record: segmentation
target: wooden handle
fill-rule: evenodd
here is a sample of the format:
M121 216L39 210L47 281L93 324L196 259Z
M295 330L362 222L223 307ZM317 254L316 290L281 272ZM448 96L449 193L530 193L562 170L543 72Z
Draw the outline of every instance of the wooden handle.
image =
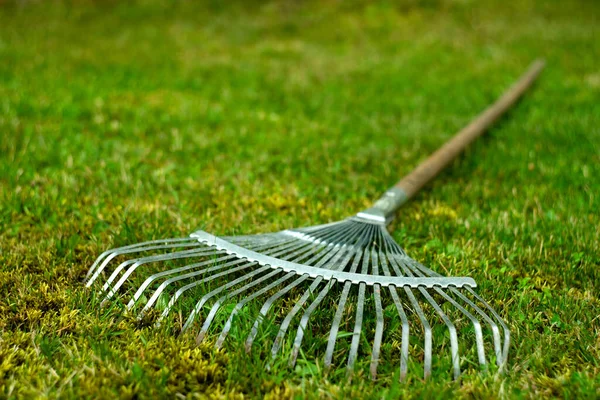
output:
M460 131L422 163L397 183L395 187L402 190L407 198L411 197L451 162L475 139L481 135L503 114L513 105L533 82L545 65L544 60L537 60L532 64L524 75L496 101L467 126Z

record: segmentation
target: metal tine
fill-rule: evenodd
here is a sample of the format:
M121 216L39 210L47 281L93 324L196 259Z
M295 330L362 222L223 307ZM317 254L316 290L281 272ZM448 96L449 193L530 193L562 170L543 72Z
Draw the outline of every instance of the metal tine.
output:
M503 363L503 356L501 348L501 343L500 332L498 327L496 323L479 307L455 288L450 288L450 292L458 297L474 309L488 324L491 328L495 353L496 357L496 364L500 367Z
M245 259L239 259L238 261L245 263L237 267L212 275L201 280L193 282L177 290L176 292L170 299L167 306L163 312L159 320L160 321L166 317L176 302L181 296L184 292L196 286L209 282L218 278L224 276L240 271L258 264L253 262L249 262ZM245 275L237 279L247 278L247 276ZM187 329L184 325L183 331Z
M339 325L345 309L345 304L350 290L353 285L349 282L345 282L344 286L332 324L328 341L325 355L324 360L324 364L326 369L330 369L332 364L333 353L335 348L335 344L337 339L337 334L339 330ZM357 255L355 259L356 264L360 263L361 257Z
M212 253L214 254L214 250L206 249L200 250L190 250L182 251L160 255L151 256L130 260L122 263L116 268L102 287L102 292L104 292L110 288L110 289L103 301L104 302L113 297L114 295L130 276L138 267L149 263L167 261L184 258L208 255ZM123 274L117 283L113 287L109 286L126 266L130 266ZM227 254L224 252L218 252L221 254Z
M304 333L309 321L309 319L312 313L318 306L328 293L332 286L338 282L334 277L321 291L317 297L302 316L294 343L293 349L289 364L291 368L295 365ZM352 246L348 248L348 253L344 259L338 265L337 270L343 270L356 253L356 248ZM360 239L365 228L364 226L358 226L353 237L347 240L349 243L353 243L356 238Z
M272 358L275 358L283 343L283 339L292 320L302 307L308 298L316 289L322 281L324 277L320 276L315 278L313 282L303 295L297 302L281 324L279 331L276 337L271 351L272 355ZM335 265L335 264L343 254L345 247L338 245L333 246L333 251L330 251L322 258L319 261L315 266L321 268L325 265ZM347 237L351 232L340 232L345 234L340 237L339 241L343 243L344 236Z
M486 368L486 362L483 335L480 321L471 313L458 303L455 299L451 297L441 288L434 288L434 290L443 297L466 316L466 317L470 319L474 327L476 340L476 345L478 356L478 361L483 368ZM416 275L421 276L426 276L417 268L415 268L416 261L409 259L405 259L407 266L413 270Z
M268 298L262 306L249 334L245 344L246 351L249 352L255 338L258 333L258 329L263 320L275 301L276 301L283 296L309 278L309 275L303 275L298 278ZM296 254L293 253L288 255L283 259L290 261L301 261L295 258ZM328 228L337 225L341 225L341 223L332 223L327 225ZM333 239L329 236L321 239L326 240ZM341 231L335 230L335 234L339 234Z
M297 331L296 337L294 341L294 345L289 364L292 368L294 366L297 358L302 340L311 315L333 286L337 283L337 279L333 278L330 283L323 287L323 288L319 294L307 309L301 318ZM353 246L344 245L345 249L342 250L347 254L341 262L337 262L337 259L329 263L325 268L332 266L337 270L343 270L346 266L356 254L356 248ZM360 235L360 232L356 233Z
M159 319L160 321L166 317L175 303L181 296L184 292L204 283L212 280L218 277L244 269L245 265L241 267L237 268L197 281L193 282L178 289L174 295L169 299L168 305ZM275 248L277 249L270 249L264 252L266 254L276 256L281 253L285 253L288 249ZM181 277L181 279L185 279L202 274L199 270L198 272L191 273ZM190 324L186 323L182 329L184 332L192 322L189 317ZM193 311L190 317L193 318L197 312ZM175 282L178 278L173 278L169 283ZM276 252L272 253L273 250L279 250ZM253 263L249 263L248 266L255 264ZM241 277L242 278L246 278L246 275ZM244 261L246 259L239 259Z
M369 224L359 223L353 222L349 225L353 227L347 231L353 234L346 239L342 243L353 246L357 250L362 250L367 245L371 237L372 226Z
M364 307L366 284L362 282L359 284L356 315L350 350L348 358L347 371L348 378L352 375L355 361L356 361L360 338L362 327L362 322ZM370 250L368 246L364 251L362 259L362 263L361 274L366 274L368 273L370 257L369 256Z
M231 328L232 322L235 316L243 307L246 304L257 297L258 297L296 275L296 273L292 271L280 278L276 281L238 302L229 316L219 337L216 343L216 347L220 348L224 342Z
M282 234L292 236L292 237L310 242L324 242L333 235L337 234L341 231L345 230L347 225L348 225L348 221L343 221L330 224L327 224L327 226L321 229L315 230L298 229L290 230L285 230L281 232Z
M106 250L97 257L95 261L86 274L87 279L93 272L103 259L112 253L136 249L159 244L174 243L179 243L189 241L198 242L188 237L183 238L177 238L167 239L148 241Z
M494 340L494 350L496 354L496 363L498 366L502 366L506 360L508 353L508 349L510 341L510 332L504 321L492 307L482 298L469 287L465 287L465 289L479 301L483 304L484 308L488 310L500 325L504 333L504 349L501 350L502 346L500 336L500 331L497 324L490 316L467 297L455 288L450 288L450 291L474 309L489 325L492 330L492 336ZM426 272L431 276L442 276L436 272L431 270L420 263L410 258L406 258L412 266Z
M163 277L191 270L211 264L231 259L235 259L237 263L242 262L235 254L229 254L228 255L221 257L197 263L189 264L187 265L156 273L148 277L140 286L130 301L127 306L129 309L133 307L146 289L156 280ZM207 272L208 270L213 271L215 270L208 268L210 269L202 269L199 273ZM221 265L220 269L232 264L230 263L226 263ZM160 288L164 284L161 284Z
M501 351L502 345L498 326L490 316L458 290L455 288L450 288L450 291L472 307L490 326L494 341L494 346L496 357L496 363L498 366L502 366L506 360L510 339L510 333L504 321L488 303L470 288L466 287L465 289L479 301L484 305L484 306L492 315L501 326L504 333L504 347ZM413 266L431 275L429 276L441 276L441 275L431 270L414 260L408 258Z
M283 236L286 231L281 232L255 235L250 235L244 236L241 241L236 237L231 237L231 242L242 246L254 251L265 251L268 249L273 250L277 248L282 248L287 247L291 244L294 244L297 248L308 243L299 241L297 236ZM275 243L274 241L270 238L275 238Z
M424 329L424 379L428 379L431 375L432 357L432 329L424 313L411 288L407 287L403 287L406 294ZM398 261L398 257L388 257L391 266L397 276L407 276L401 270L402 266ZM386 241L385 248L386 246L386 253L390 254L390 250L396 247L400 247L394 242Z
M274 244L270 244L251 246L244 246L253 251L275 251L279 249L288 248L293 245L295 248L307 244L303 242L299 242L297 238L286 238L286 240Z
M325 233L333 230L344 229L349 224L350 220L341 220L343 221L338 221L322 225L312 226L300 228L285 230L287 231L291 231L303 233L313 236L321 235Z
M297 251L301 252L305 248L309 248L311 245L308 243L300 241L294 239L279 246L265 249L264 251L259 248L255 248L251 250L257 251L276 257L287 253L291 251Z
M339 245L333 244L341 238L352 233L353 231L337 230L331 232L329 235L309 245L309 250L301 254L296 252L280 257L284 260L289 261L300 262L302 261L309 265L316 263L315 266L321 267L326 261L317 261L321 258L329 256L330 257L332 256L330 252L325 252L325 248L339 248ZM309 260L305 261L308 257L312 257Z
M348 244L350 238L354 237L361 228L360 226L354 226L350 225L349 229L343 229L335 230L333 235L323 239L319 239L330 248L342 246ZM331 269L332 264L328 263L321 267L327 269Z
M440 288L434 288L434 290L442 296L453 305L458 309L466 316L470 319L475 329L476 345L478 356L478 360L482 368L486 368L486 362L484 344L482 330L480 321L473 314L468 311L457 302Z
M196 314L198 314L206 302L219 293L236 285L261 273L268 270L273 269L267 265L252 271L236 279L218 287L210 292L206 294L198 301L188 317L182 329L182 332L187 330L194 321ZM169 306L163 313L163 317L167 315L170 308ZM259 265L258 263L254 262L249 262L248 265Z
M278 253L271 254L271 256L279 256L280 258L288 260L293 259L296 257L300 260L308 257L316 251L314 250L326 248L327 244L323 243L313 243L296 239L295 245L277 252Z
M431 326L428 321L411 288L404 287L405 292L419 319L420 320L424 330L424 379L428 379L431 375L432 361L432 331Z
M333 236L324 237L321 235L310 235L311 238L317 239L316 242L320 241L325 242L330 245L351 244L351 240L354 236L356 232L362 229L361 224L357 224L351 221L340 223L339 227L332 227L331 232L335 235Z
M365 224L351 222L348 229L340 230L340 233L344 233L346 235L336 237L334 243L339 244L343 244L355 246L357 242L355 240L363 236L365 229Z
M227 299L242 293L251 288L283 272L283 270L279 269L275 269L263 276L255 280L253 280L240 288L221 297L217 300L211 309L208 315L204 321L203 325L196 339L196 342L199 343L204 339L213 320L224 301Z
M332 359L340 323L345 309L345 304L353 283L345 281L342 293L339 300L337 309L332 322L325 355L324 360L324 365L328 370L332 364ZM372 231L375 228L371 225L367 225L362 237L361 241L357 244L357 248L361 249L370 239ZM363 252L362 250L356 252L351 266L349 271L354 274L362 260Z
M319 276L315 278L310 286L304 293L296 303L292 309L290 310L281 324L273 345L271 350L271 354L273 359L275 358L280 348L282 347L284 338L288 328L292 320L295 316L300 310L303 306L309 297L317 288L323 280L323 276Z
M177 300L184 292L204 283L205 282L212 280L212 278L207 278L202 280L196 281L182 287L173 295L169 301L169 305L165 311L166 314L175 303ZM280 253L285 253L288 249L275 248L278 252L271 253L275 249L270 249L263 253L274 256L278 255ZM200 275L204 272L200 271L192 273L184 275L186 276L181 276L181 279L186 279L196 276ZM180 279L174 278L168 282L173 283ZM221 276L224 274L220 274L217 276ZM244 261L246 259L239 259ZM230 272L234 272L233 270ZM165 314L163 317L167 315Z
M273 304L276 301L283 296L303 282L307 280L310 277L307 275L302 275L302 276L290 283L285 287L267 299L261 308L258 317L256 318L245 344L246 352L249 353L251 349L253 342L255 338L258 333L258 328Z
M399 297L396 286L390 285L389 290L402 323L401 344L400 376L400 382L405 381L407 373L408 354L410 335L409 337L410 329L407 317ZM389 276L391 275L388 265L388 254L384 253L387 249L387 243L384 242L384 247L379 249L379 258L384 275ZM387 242L387 236L385 241Z
M296 248L305 244L300 242L295 238L291 239L287 238L289 239L273 244L267 244L252 246L246 246L249 250L260 252L264 252L268 251L273 252L281 249L285 249Z
M439 305L431 296L425 288L419 287L418 290L434 309L447 327L450 335L451 359L454 379L458 379L460 375L459 355L458 348L458 340L456 327L449 318L443 311ZM409 276L415 276L409 265L406 262L407 256L396 260L408 277Z
M308 240L310 245L320 245L324 248L333 246L339 244L342 237L347 236L353 233L356 229L356 227L350 227L350 229L346 229L347 224L349 223L343 222L336 226L329 226L326 232L321 232L317 235L309 235L305 233L300 234L304 236L303 240ZM285 258L286 260L290 260L290 258Z
M377 368L379 361L380 351L384 326L384 321L381 300L381 286L378 284L373 284L373 294L375 303L376 315L376 326L374 339L373 343L371 364L370 365L371 379L375 381L377 373ZM377 252L374 245L371 251L372 263L372 271L373 275L379 275L379 261ZM383 236L381 234L381 227L377 233L377 244L382 245Z
M339 249L340 245L334 242L345 233L342 231L334 231L332 230L326 237L320 238L308 243L307 250L302 252L298 251L291 253L282 255L281 259L288 261L303 262L309 265L316 263L318 264L320 259L324 257L331 256L331 249ZM323 265L322 261L319 265Z
M110 286L110 285L125 268L133 265L137 266L152 262L166 261L181 258L186 258L192 256L200 256L210 254L212 250L205 248L197 249L186 250L163 254L156 254L144 257L130 259L119 264L112 272L102 287L102 291L106 291Z
M292 242L300 242L307 244L317 242L322 242L324 238L326 238L339 231L329 226L311 234L293 230L285 230L273 234L259 235L255 235L247 236L248 240L253 237L253 240L260 244L261 242L266 241L261 237L266 236L275 236L279 238L277 239ZM250 246L242 246L251 249L253 248ZM237 241L231 241L235 243L240 243ZM270 241L272 239L266 238Z
M213 263L224 261L232 258L236 258L236 261L223 264L223 265L189 273L183 275L179 275L173 278L168 279L159 286L142 311L142 313L146 312L152 305L169 284L186 279L201 275L208 271L216 271L226 267L238 264L246 260L243 259L239 259L236 255L233 254L222 257L206 261L205 262L192 264L151 275L142 285L138 290L128 305L128 308L131 308L147 287L155 280L161 277L167 276L203 266ZM254 248L257 250L270 247L268 245L265 245ZM212 249L215 255L217 253L216 249ZM270 254L268 249L264 254Z
M418 289L430 304L431 304L447 326L450 335L451 355L451 359L453 367L453 375L454 379L458 379L460 375L459 355L458 348L458 341L457 332L456 328L452 322L449 318L443 311L439 305L430 295L427 290L423 288Z
M270 248L266 250L262 251L266 254L276 255L280 255L285 254L291 251L296 251L300 253L305 249L309 249L315 244L304 241L298 240L298 238L293 238L293 239L279 246ZM253 249L254 252L258 250Z
M185 291L189 290L205 282L212 280L218 276L222 276L225 274L219 274L216 276L194 282L191 283L179 289L171 298L168 303L167 308L163 312L159 320L160 322L167 315L172 307ZM279 247L268 249L262 253L267 254L273 256L277 256L281 254L284 254L295 246L291 243L288 243L287 247ZM199 307L197 311L193 311L188 319L189 325L187 321L181 331L185 331L193 321L193 318L199 309ZM194 272L196 273L189 274L180 279L186 279L200 274L200 272ZM171 283L177 280L176 278L173 278L170 283ZM261 249L260 245L259 247L255 249ZM263 247L270 247L267 245ZM240 270L244 268L240 268Z
M304 304L310 295L313 293L323 280L323 276L319 276L315 278L310 286L304 293L291 310L286 316L284 320L281 324L273 345L271 351L272 359L275 359L280 348L282 347L284 338L290 323L293 318Z
M176 239L170 239L150 241L108 250L102 253L96 260L86 275L86 279L90 277L86 283L86 287L90 287L105 268L109 264L111 260L120 255L135 253L144 251L157 250L182 247L197 247L202 245L197 240L189 238L180 238ZM172 244L154 245L160 243L173 243L175 242L179 244ZM189 243L181 244L184 242L188 242ZM104 262L100 263L104 258Z
M223 239L235 244L237 244L250 249L259 246L263 245L276 246L284 242L292 240L288 237L284 236L277 232L275 233L259 234L253 235L249 235L238 237L233 236L231 237L222 237Z
M316 258L314 257L306 263L315 262L320 256L318 251L332 245L330 243L342 234L347 233L342 230L330 230L327 234L312 242L305 241L301 241L296 251L288 254L283 254L286 252L280 252L276 255L285 260L289 261L293 260L299 262L304 260L314 254L318 254Z
M496 311L480 296L472 289L466 286L466 291L470 293L474 297L488 310L501 325L504 333L504 340L501 361L497 361L497 364L501 367L505 366L507 361L508 353L510 345L510 332L507 326L504 321Z
M336 284L336 280L332 279L327 283L320 292L315 300L311 304L301 318L300 323L298 327L297 334L294 341L292 353L289 360L288 364L291 369L295 366L304 334L306 328L311 314L321 302L325 297L328 293L332 286Z
M288 260L293 259L297 259L297 261L303 260L309 257L313 254L318 250L326 248L328 244L322 243L317 244L303 241L297 241L298 243L290 248L282 249L274 253L270 253L269 255L283 259Z
M226 259L234 258L234 260L211 267L178 276L165 280L156 290L144 306L138 317L140 317L151 308L169 284L182 280L187 279L210 272L214 272L240 264L247 261L244 259L240 259L234 256L226 257ZM226 270L225 274L236 272L241 269L234 268ZM128 307L132 306L138 298L134 298L129 302ZM214 264L216 260L212 260L201 264L207 265L210 264ZM144 288L140 288L136 294L139 297ZM173 271L167 271L160 274L167 274L171 275Z
M504 357L502 353L500 333L497 325L490 316L457 289L455 288L449 288L448 290L474 309L488 324L492 331L493 342L497 365L502 366ZM443 289L436 288L437 292L443 296L464 314L473 322L476 335L476 346L478 350L478 356L480 364L485 367L486 366L482 331L480 322L475 316L460 305L456 303L456 299L450 299ZM420 263L407 256L405 260L415 273L421 276L441 276L441 275L427 268ZM497 318L503 327L504 332L508 332L501 318L496 314ZM487 307L492 313L496 312L487 304ZM477 296L473 291L469 291L473 294Z
M344 220L342 221L337 221L329 223L324 224L305 227L286 230L287 231L292 231L308 233L313 233L318 231L322 229L326 229L332 227L338 228L341 225L351 222L350 220Z

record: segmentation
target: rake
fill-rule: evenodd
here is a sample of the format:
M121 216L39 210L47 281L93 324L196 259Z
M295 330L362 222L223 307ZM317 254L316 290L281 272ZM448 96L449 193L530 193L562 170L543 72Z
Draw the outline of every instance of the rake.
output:
M434 334L442 328L445 344L435 348L445 352L449 348L451 373L456 380L461 372L457 325L465 326L464 338L474 340L476 359L482 370L487 367L486 347L501 371L508 358L510 331L500 315L474 290L476 283L471 277L444 277L411 258L392 238L386 229L397 209L458 156L461 151L512 106L532 83L545 65L540 59L532 64L525 74L492 105L375 202L373 206L342 221L322 225L257 235L218 237L200 230L185 238L155 240L109 250L100 255L88 272L86 287L103 280L100 292L104 303L115 298L128 300L125 308L137 311L140 318L154 309L159 322L173 312L174 308L185 309L187 319L182 327L183 332L201 320L197 341L205 340L211 326L219 325L220 331L215 347L220 348L233 327L236 318L248 317L250 329L244 334L246 351L250 351L256 339L266 340L263 325L273 326L270 332L275 335L270 352L273 361L286 345L286 336L295 321L297 326L293 342L288 341L289 365L295 366L306 332L313 333L309 325L316 310L319 324L331 321L324 351L324 366L329 369L337 358L343 357L344 349L335 351L339 338L351 338L347 358L347 374L352 375L362 342L363 353L370 353L370 376L376 378L386 324L394 331L388 333L396 337L390 351L399 352L399 374L401 381L407 377L410 352L418 364L422 361L424 378L430 377L432 368ZM366 337L372 335L372 345L365 351ZM423 335L423 340L414 340L415 332ZM392 315L396 322L389 322Z

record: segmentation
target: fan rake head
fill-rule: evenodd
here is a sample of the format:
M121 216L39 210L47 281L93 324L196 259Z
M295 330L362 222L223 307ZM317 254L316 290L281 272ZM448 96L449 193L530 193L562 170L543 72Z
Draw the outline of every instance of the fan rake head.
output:
M297 328L289 357L289 366L296 364L305 332L312 332L310 325L326 325L329 332L324 351L324 364L327 369L346 352L335 348L338 339L352 336L346 361L348 372L352 373L361 347L371 355L370 375L375 380L385 334L396 338L391 346L399 359L400 379L406 378L411 352L414 360L423 363L424 377L431 375L433 352L450 352L450 363L454 379L460 375L461 364L458 336L474 342L477 361L483 369L487 366L486 347L500 367L507 359L510 333L500 316L473 289L476 285L473 279L462 277L443 277L409 257L388 233L384 223L356 216L336 223L264 234L232 237L217 237L200 230L186 238L156 240L109 250L100 255L88 272L87 287L102 280L101 290L104 303L116 297L128 299L126 308L135 311L140 318L153 308L161 311L159 321L177 309L186 313L184 331L196 323L202 323L196 340L201 341L208 335L210 326L218 325L220 330L215 346L221 347L240 313L254 305L256 312L246 333L245 348L249 352L263 324L268 320L278 326L270 353L274 359L284 346L288 331L295 321ZM447 333L434 349L433 337L441 328ZM332 311L326 321L314 311L323 307ZM372 327L365 328L370 319Z

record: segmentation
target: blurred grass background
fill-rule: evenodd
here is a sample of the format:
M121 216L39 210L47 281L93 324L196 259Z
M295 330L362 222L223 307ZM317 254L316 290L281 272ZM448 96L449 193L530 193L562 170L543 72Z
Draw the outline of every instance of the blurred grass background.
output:
M598 219L600 183L600 7L596 2L520 1L515 2L427 0L378 1L178 2L161 0L136 2L42 1L0 2L0 397L221 397L248 396L337 398L352 397L600 397L600 263ZM81 281L96 256L107 248L155 238L182 236L200 227L216 234L247 234L335 221L363 208L497 97L537 56L547 59L547 68L526 98L499 124L402 211L392 229L395 239L415 258L443 274L471 275L479 283L479 291L509 322L513 338L508 370L504 375L467 374L459 383L436 377L424 383L414 375L407 384L399 384L391 374L372 384L363 370L351 383L315 368L266 372L262 361L234 351L214 352L210 346L194 347L193 337L178 338L161 330L140 327L116 313L95 308Z

